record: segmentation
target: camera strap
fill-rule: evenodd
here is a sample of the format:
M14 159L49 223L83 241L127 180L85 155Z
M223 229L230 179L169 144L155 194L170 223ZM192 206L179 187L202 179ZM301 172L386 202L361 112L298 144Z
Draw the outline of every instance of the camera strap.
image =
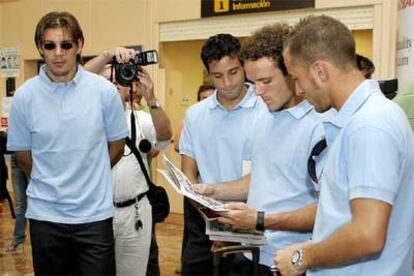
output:
M146 168L141 155L136 147L135 143L128 137L126 139L126 145L129 147L131 151L135 156L141 168L142 173L143 173L148 185L149 189L151 189L154 185L150 179Z
M307 167L308 169L308 173L313 182L318 184L319 181L316 170L316 162L314 158L320 155L323 150L327 147L327 143L325 138L324 138L319 141L319 142L315 144L308 159Z
M134 145L135 145L136 139L136 120L133 108L133 98L132 91L133 87L131 82L130 88L129 97L131 109L130 124L131 122L131 139Z

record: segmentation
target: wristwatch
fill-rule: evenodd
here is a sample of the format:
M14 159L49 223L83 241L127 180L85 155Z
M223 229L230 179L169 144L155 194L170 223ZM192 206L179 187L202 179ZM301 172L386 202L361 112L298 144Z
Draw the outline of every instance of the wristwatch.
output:
M291 262L294 267L299 270L303 270L304 260L304 258L303 249L299 249L294 251L291 257Z
M157 109L161 107L161 106L158 100L156 100L150 104L149 105L150 108L153 109Z
M265 230L264 220L265 214L265 212L263 211L259 211L258 210L257 215L256 230L263 231Z

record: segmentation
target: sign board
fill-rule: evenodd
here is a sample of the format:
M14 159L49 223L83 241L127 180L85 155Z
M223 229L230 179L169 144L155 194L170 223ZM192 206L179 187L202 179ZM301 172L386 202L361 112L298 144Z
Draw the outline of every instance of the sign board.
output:
M248 13L286 10L293 9L314 8L315 4L315 0L201 0L201 17L206 17L226 15Z
M414 69L414 30L413 26L414 10L414 1L412 5L405 5L404 2L411 3L411 1L401 1L400 5L399 16L398 34L397 45L397 58L396 63L397 73L399 84L399 91L402 92L409 90L414 93L414 79L413 75Z
M8 127L8 119L11 105L11 101L12 97L3 97L2 100L2 113L0 119L0 128L2 128L3 129Z
M18 77L20 74L20 60L19 49L16 47L2 47L4 48L0 48L0 77Z
M413 129L414 129L414 30L413 26L414 20L414 1L410 0L399 0L399 14L398 18L399 22L398 26L397 41L396 66L396 75L398 79L398 93L395 101L400 104L406 113Z

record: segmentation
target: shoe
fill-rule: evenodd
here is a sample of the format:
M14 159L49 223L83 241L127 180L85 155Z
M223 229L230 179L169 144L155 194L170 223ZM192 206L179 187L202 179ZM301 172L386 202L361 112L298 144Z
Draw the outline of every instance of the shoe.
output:
M6 252L14 252L18 251L19 248L23 249L21 250L23 253L24 249L24 242L16 244L12 242L8 247L6 250Z

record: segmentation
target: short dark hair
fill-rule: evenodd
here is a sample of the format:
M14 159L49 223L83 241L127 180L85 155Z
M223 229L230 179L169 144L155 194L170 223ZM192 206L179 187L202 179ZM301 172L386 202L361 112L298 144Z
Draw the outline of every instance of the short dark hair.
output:
M209 84L202 84L204 85L200 85L197 92L197 101L200 101L201 97L201 93L208 90L214 90L215 88L215 87Z
M357 54L356 55L356 64L359 70L364 74L365 78L370 79L375 70L375 67L371 60L364 56Z
M250 60L254 61L263 57L267 57L273 59L277 68L281 70L284 75L288 74L283 58L283 45L285 40L288 36L290 28L287 24L281 23L277 23L272 25L267 25L256 31L248 38L243 42L240 53L240 57L242 61Z
M37 48L41 48L42 39L43 33L44 35L45 30L50 29L61 28L70 31L73 38L73 42L77 45L80 40L83 45L84 41L84 38L82 30L79 23L75 17L71 13L64 11L62 12L54 11L48 13L41 18L37 25L34 38L35 43ZM78 62L82 61L80 55L77 55Z
M204 65L209 73L209 69L208 65L213 61L217 61L221 60L225 56L235 57L239 57L239 54L241 46L240 41L235 37L229 34L219 34L209 37L205 44L203 45L201 53L201 58Z
M285 47L289 49L291 59L293 63L299 62L306 68L318 59L329 61L338 68L344 69L355 68L355 42L349 29L341 22L331 17L324 15L318 16L309 16L299 21L292 30L288 38L285 43Z

